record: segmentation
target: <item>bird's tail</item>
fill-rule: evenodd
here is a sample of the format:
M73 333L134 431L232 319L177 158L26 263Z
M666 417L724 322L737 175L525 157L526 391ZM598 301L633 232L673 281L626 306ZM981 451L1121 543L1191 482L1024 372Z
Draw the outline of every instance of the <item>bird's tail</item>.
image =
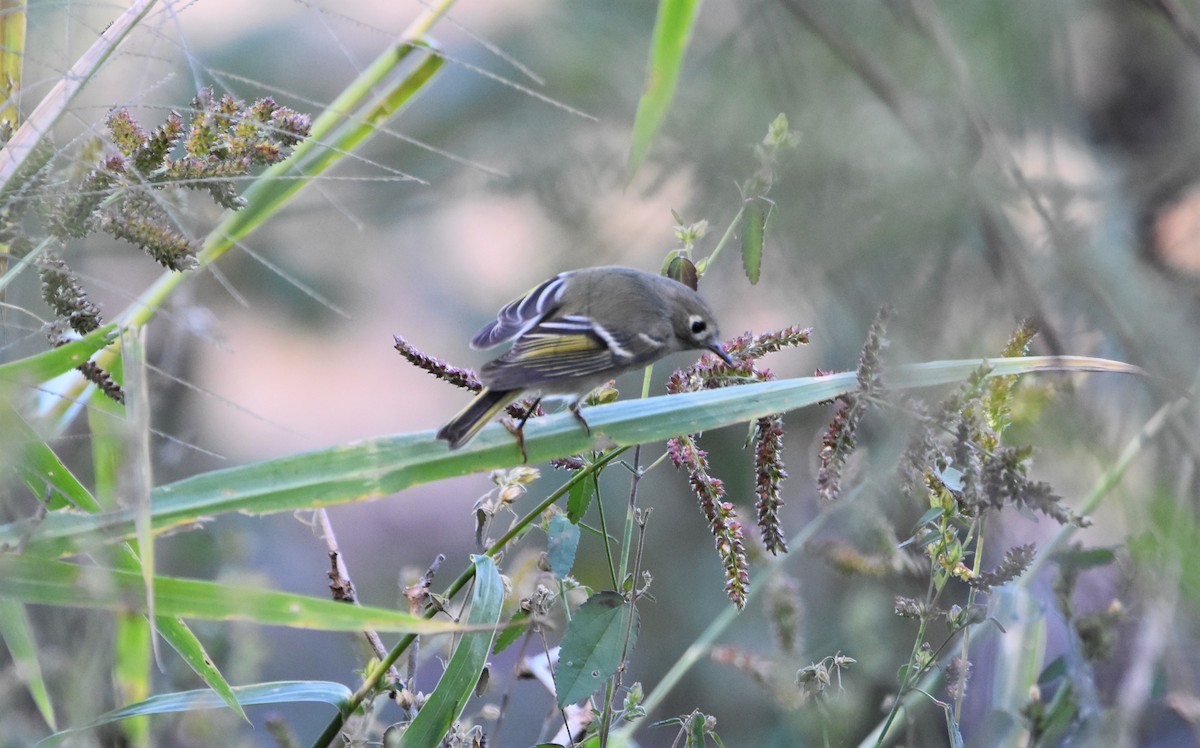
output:
M450 449L456 449L464 445L518 394L516 390L499 390L483 389L468 405L437 432L436 437L448 441Z

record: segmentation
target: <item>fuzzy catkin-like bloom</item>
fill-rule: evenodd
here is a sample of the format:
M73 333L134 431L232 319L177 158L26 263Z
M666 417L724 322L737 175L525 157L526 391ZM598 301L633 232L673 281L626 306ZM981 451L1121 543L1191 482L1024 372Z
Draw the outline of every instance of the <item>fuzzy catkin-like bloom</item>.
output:
M757 520L764 545L772 554L786 553L788 549L781 527L779 512L783 505L780 495L780 485L787 475L782 459L783 433L781 416L774 415L759 419L756 425L754 437L755 447L755 483Z
M699 500L706 518L725 572L725 590L728 597L740 611L744 608L749 589L749 573L742 533L742 525L736 518L736 513L732 504L723 500L725 493L723 481L710 475L708 471L707 453L697 447L690 435L669 440L667 450L673 464L688 469L690 486Z
M170 270L181 272L193 269L198 266L194 245L167 221L146 216L134 210L130 209L122 212L111 212L106 214L101 222L101 228L115 237L123 239L140 247L159 263Z
M1032 562L1036 554L1036 550L1034 544L1026 544L1008 549L1001 563L992 571L984 572L967 580L972 587L983 590L987 590L1004 584L1020 576Z
M40 270L43 298L59 318L64 319L71 328L81 335L85 335L99 328L101 324L100 308L90 301L86 292L78 282L64 261L57 257L48 256L42 261Z
M394 335L395 349L409 362L439 379L474 392L478 392L484 388L473 370L453 366L418 349L399 335ZM506 413L513 418L524 418L528 414L532 416L545 415L540 405L529 413L532 402L527 399L506 405Z
M791 655L801 650L802 625L801 616L802 612L798 584L794 578L786 575L778 575L768 584L765 606L767 617L772 626L777 645L784 654Z
M408 361L415 366L448 383L476 392L482 389L482 385L472 370L451 366L439 359L422 352L399 335L394 335L395 349Z
M102 393L119 404L125 404L125 398L123 390L111 377L106 371L93 361L89 360L77 367L78 371Z

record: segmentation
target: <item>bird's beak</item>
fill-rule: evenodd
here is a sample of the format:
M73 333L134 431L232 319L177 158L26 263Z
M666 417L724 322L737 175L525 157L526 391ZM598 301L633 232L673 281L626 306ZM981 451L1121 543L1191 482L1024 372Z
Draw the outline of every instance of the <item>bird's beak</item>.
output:
M728 365L733 368L736 364L729 355L724 350L719 342L713 342L707 349L712 352Z

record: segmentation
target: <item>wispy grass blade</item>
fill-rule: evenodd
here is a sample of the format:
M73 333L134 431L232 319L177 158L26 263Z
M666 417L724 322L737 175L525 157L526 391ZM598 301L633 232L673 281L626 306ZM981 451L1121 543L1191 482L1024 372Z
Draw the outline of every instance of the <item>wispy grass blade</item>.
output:
M53 706L37 656L37 645L32 626L27 615L24 605L16 601L0 599L0 636L3 640L11 658L17 679L23 683L42 717L52 730L58 729Z
M638 105L634 126L628 165L628 178L632 179L665 119L676 89L683 60L699 8L700 0L661 0L656 18L644 91Z
M353 606L331 600L263 589L160 576L153 579L154 597L160 615L204 620L241 621L326 631L360 631L366 629L412 633L440 633L463 630L460 625L443 621L433 621L406 613L366 606ZM145 612L145 591L140 573L53 561L28 555L0 557L0 597L28 603L110 610Z
M322 681L279 681L242 686L232 689L239 713L242 706L274 704L323 703L341 709L352 693L344 684ZM192 690L158 695L107 713L84 725L57 733L43 740L39 745L56 745L69 736L134 717L220 708L228 705L209 690Z
M27 386L40 384L75 368L88 360L94 353L112 342L112 334L116 326L111 324L98 329L84 337L45 352L0 365L0 382L9 382Z

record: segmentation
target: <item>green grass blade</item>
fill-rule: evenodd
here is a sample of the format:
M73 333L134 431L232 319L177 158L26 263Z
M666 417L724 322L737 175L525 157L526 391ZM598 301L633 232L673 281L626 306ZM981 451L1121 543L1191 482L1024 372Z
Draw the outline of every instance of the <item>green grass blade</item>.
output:
M159 615L155 620L155 626L159 634L216 695L243 720L249 720L237 699L233 689L218 669L198 638L182 619Z
M487 626L489 630L466 634L459 640L443 675L434 691L401 738L401 748L436 748L460 714L474 691L490 654L495 631L494 627L498 624L504 596L504 586L494 562L489 556L477 555L472 559L475 566L475 584L467 624L473 626Z
M438 633L461 630L461 626L448 622L427 620L419 616L380 608L350 605L325 599L261 589L170 577L154 577L153 590L159 615L208 620L233 620L327 631L358 631L369 629L410 633ZM146 599L141 573L64 563L26 555L0 556L0 597L30 603L112 610L146 612Z
M683 60L699 8L699 0L660 0L653 35L645 87L636 113L628 165L629 179L635 174L667 114L676 89Z
M140 701L148 697L151 691L151 675L154 662L152 640L155 633L148 617L134 613L117 613L113 636L114 641L112 675L117 694L116 703L123 704ZM131 720L122 726L125 739L133 746L150 746L150 726L147 718L140 717Z
M37 657L37 646L32 627L25 610L24 605L16 601L0 599L0 636L9 652L17 678L24 683L39 712L51 729L57 729L53 707Z
M26 51L27 5L26 0L0 0L0 99L5 102L0 110L0 122L7 123L15 129L19 122L23 64Z
M10 463L33 495L51 511L71 507L93 513L101 512L101 505L47 444L12 406L12 398L0 392L0 464Z
M94 353L110 343L112 334L116 326L111 323L95 331L82 338L38 354L20 359L0 366L0 382L10 382L26 386L39 384L71 370L88 360Z
M412 486L461 475L520 464L521 456L515 440L501 424L487 426L468 446L452 452L429 432L380 438L203 474L157 488L153 493L152 525L158 532L228 512L269 513L300 510L380 498ZM592 434L585 433L571 414L563 413L528 422L524 438L531 463L591 449L599 442L629 445L664 439L682 433L697 433L819 403L857 388L854 371L815 377L807 377L613 403L586 410ZM110 540L129 538L134 528L130 509L93 516L54 513L42 520L32 532L27 520L0 526L0 542L14 542L30 531L29 551L45 555L63 555L76 551L81 537L97 533ZM1026 357L991 360L991 376L1024 374L1041 371L1094 371L1135 373L1141 370L1119 362L1082 357ZM981 367L980 360L958 360L901 366L887 373L886 382L892 388L924 387L960 381Z
M350 689L340 683L317 681L279 681L242 686L232 689L238 707L271 704L322 703L341 709L351 695ZM209 690L193 690L158 695L107 713L84 725L57 733L44 739L39 745L55 745L68 736L134 717L158 714L186 712L224 707L228 705Z

